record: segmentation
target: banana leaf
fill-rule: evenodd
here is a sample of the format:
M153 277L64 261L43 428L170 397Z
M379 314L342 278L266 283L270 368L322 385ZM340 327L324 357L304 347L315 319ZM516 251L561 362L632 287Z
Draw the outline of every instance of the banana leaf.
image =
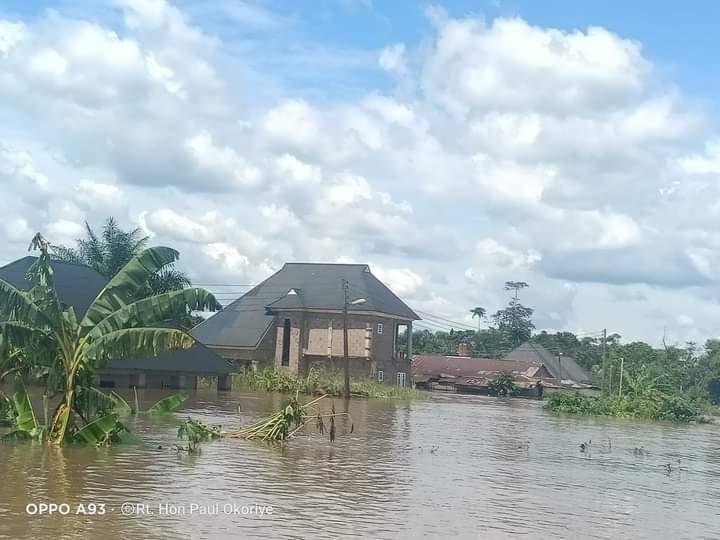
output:
M117 421L117 428L113 435L113 442L123 444L140 444L141 440L137 437L124 426L125 425Z
M148 410L148 414L154 415L167 414L174 411L183 403L188 399L188 394L181 392L160 400L151 406Z
M14 383L12 400L15 411L15 426L16 430L26 432L34 436L41 428L36 419L29 396L22 380L18 377Z
M119 414L113 413L97 419L89 423L74 434L73 439L75 442L88 444L99 445L108 443L112 438L112 433L117 429Z
M115 404L109 395L98 389L92 386L78 386L77 390L75 406L76 410L81 411L85 418L92 417L104 412L117 412L112 410Z
M80 325L83 329L88 330L95 326L112 313L136 300L135 295L147 281L149 277L162 268L177 261L179 254L176 250L165 247L148 248L135 256L112 278L108 284L98 295L88 310Z
M113 412L118 414L120 416L127 416L133 413L132 407L128 403L127 401L114 391L111 391L109 397L113 404Z

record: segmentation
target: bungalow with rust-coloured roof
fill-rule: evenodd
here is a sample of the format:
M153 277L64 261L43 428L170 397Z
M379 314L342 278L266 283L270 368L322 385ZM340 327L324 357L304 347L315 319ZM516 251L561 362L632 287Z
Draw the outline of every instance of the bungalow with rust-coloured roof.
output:
M343 367L343 310L347 300L343 284L348 283L348 352L353 376L369 377L388 384L405 385L409 383L413 322L421 318L375 276L366 264L286 263L280 270L194 329L191 334L213 351L244 369L270 367L303 375L313 368L342 371ZM406 347L399 346L398 336L403 331L408 337Z
M488 384L502 374L512 376L516 386L526 393L534 393L538 380L547 381L553 377L542 364L522 361L511 361L463 356L419 355L414 355L412 363L412 379L415 387L431 390L440 390L470 393L488 393Z

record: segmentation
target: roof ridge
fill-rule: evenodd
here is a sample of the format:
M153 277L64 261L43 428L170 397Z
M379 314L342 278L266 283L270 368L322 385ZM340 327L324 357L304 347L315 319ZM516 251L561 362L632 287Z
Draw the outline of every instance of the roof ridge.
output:
M93 271L97 273L102 276L96 269L87 264L80 262L66 261L58 259L51 258L51 264L53 265L60 264L70 266L85 268ZM0 267L0 271L1 270L25 260L30 259L34 261L38 259L38 256L32 255L27 255L8 263Z
M348 263L314 262L285 262L284 266L296 265L311 266L327 266L360 267L365 267L369 268L369 264L365 263Z

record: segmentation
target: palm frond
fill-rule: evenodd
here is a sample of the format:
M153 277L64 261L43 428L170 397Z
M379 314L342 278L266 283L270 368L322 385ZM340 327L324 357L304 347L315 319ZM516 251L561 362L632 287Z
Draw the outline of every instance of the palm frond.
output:
M84 264L85 262L81 254L78 250L60 245L52 245L50 248L51 258L56 261L74 264Z
M190 287L191 283L188 277L182 272L178 270L172 265L168 265L157 272L150 277L147 283L148 295L155 295Z

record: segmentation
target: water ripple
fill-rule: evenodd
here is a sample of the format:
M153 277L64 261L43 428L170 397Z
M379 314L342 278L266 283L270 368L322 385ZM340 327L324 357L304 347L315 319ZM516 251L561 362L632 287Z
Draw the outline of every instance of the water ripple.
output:
M192 396L185 409L172 417L139 417L128 422L145 442L138 447L46 449L40 446L0 446L0 538L106 539L109 535L130 539L332 538L353 537L385 539L422 538L710 538L720 527L720 437L716 428L546 416L538 402L440 395L431 402L409 403L354 401L350 410L356 430L350 435L348 422L338 422L338 439L333 443L316 433L305 433L285 447L238 440L225 440L207 444L199 457L175 452L177 422L190 415L231 430L280 406L281 397L201 392ZM154 510L160 502L187 508L192 504L272 505L273 515L165 515L123 516L118 510L123 501L149 505ZM116 509L104 516L26 516L25 504L44 501L78 503L102 502ZM140 398L148 403L160 396L148 390ZM592 439L589 452L580 452L578 443ZM639 456L632 449L643 446L650 454Z

